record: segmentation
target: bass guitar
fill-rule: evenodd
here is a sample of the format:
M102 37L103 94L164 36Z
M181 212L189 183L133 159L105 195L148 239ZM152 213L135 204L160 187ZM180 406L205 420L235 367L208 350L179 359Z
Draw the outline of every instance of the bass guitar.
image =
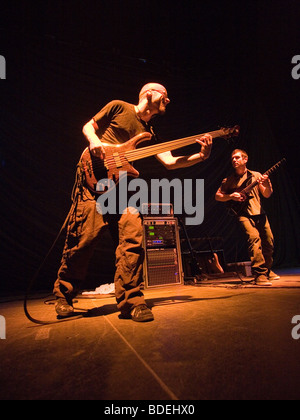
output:
M161 153L178 149L195 143L198 138L202 137L205 133L153 145L136 148L139 144L152 138L152 134L148 132L143 132L124 143L119 145L111 145L104 143L105 156L104 160L98 157L92 156L88 147L83 152L80 159L80 163L84 171L86 186L94 193L101 194L108 191L107 184L97 185L100 180L107 179L113 181L113 187L120 181L120 172L126 172L127 176L138 178L139 172L133 167L131 163L140 159L146 158ZM235 126L231 128L223 128L208 133L214 138L224 138L227 140L239 134L239 126Z
M241 202L236 201L232 200L228 201L227 205L229 209L229 211L232 215L239 216L247 206L249 201L251 197L250 194L253 189L258 185L258 181L256 180L248 184L249 180L253 177L249 177L243 184L240 188L236 189L231 192L238 192L243 196L244 200ZM270 175L279 168L282 164L286 162L286 158L284 158L278 162L263 174L264 175Z

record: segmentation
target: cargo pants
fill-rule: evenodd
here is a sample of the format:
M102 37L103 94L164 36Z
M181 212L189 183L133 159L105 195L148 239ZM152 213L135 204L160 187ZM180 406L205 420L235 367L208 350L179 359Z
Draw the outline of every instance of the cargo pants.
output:
M260 275L268 276L270 270L271 270L273 263L274 239L268 219L266 214L250 217L240 216L239 218L240 224L246 236L249 256L251 260L252 273L256 278Z
M75 191L76 202L70 214L67 226L67 233L60 266L54 286L53 293L57 298L64 297L70 302L77 294L81 288L85 279L93 252L99 242L105 229L109 229L113 240L116 246L115 259L116 269L114 279L117 307L124 316L128 315L133 308L145 302L141 287L143 280L143 270L144 250L142 244L143 233L141 216L135 208L128 208L120 215L111 214L103 215L96 210L96 200L87 188L82 186Z

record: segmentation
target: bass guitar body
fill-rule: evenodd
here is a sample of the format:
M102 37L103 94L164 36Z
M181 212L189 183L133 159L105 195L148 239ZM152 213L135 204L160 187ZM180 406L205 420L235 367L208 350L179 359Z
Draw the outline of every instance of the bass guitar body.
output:
M229 213L235 216L237 216L241 215L243 211L247 208L249 201L252 197L250 194L245 192L245 188L249 183L249 179L247 179L240 188L237 188L229 192L231 193L236 192L240 193L243 198L243 201L238 201L230 200L227 204L228 210L229 208ZM250 181L251 183L251 179L250 177Z
M80 162L84 171L86 185L92 192L101 194L109 189L109 184L110 182L115 185L120 181L120 172L126 172L127 176L136 178L139 177L139 173L131 164L128 159L126 154L128 151L135 150L139 143L150 140L152 136L150 133L144 132L119 145L109 145L104 143L103 146L105 150L105 158L101 159L100 157L92 156L88 147L83 152L80 159Z

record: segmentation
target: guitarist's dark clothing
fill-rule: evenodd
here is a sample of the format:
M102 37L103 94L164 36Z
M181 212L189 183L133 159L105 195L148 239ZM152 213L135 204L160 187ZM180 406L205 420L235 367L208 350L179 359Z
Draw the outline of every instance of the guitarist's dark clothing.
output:
M261 275L268 276L273 263L274 240L270 225L266 214L262 207L258 185L251 192L248 200L239 215L237 215L240 225L247 238L248 251L252 267L252 272L255 278ZM226 179L224 179L220 188L222 193L226 194L230 194L236 191L240 191L247 185L258 179L261 173L247 170L244 175L240 177L234 173Z
M134 105L120 100L115 100L110 102L99 111L93 118L97 132L98 137L100 137L102 142L112 144L117 144L124 143L140 133L153 130L151 126L147 124L137 117L134 107Z
M74 200L75 204L67 225L67 234L60 267L57 279L54 285L54 295L58 298L66 298L68 302L72 301L80 289L86 276L90 260L94 250L101 239L104 230L109 229L116 247L115 294L119 310L126 316L135 307L145 303L141 288L144 253L142 245L143 234L141 217L136 209L132 209L132 213L117 215L103 215L97 212L96 207L97 196L93 195L83 183L78 182L75 189ZM95 126L103 142L115 144L122 143L142 132L149 131L153 132L151 127L138 118L134 109L134 105L121 101L112 101L96 114L94 118ZM83 179L83 171L78 164L78 180Z
M222 193L229 194L237 191L238 192L254 181L258 179L261 174L257 172L253 171L247 170L242 177L238 176L235 172L230 177L224 179L222 183L221 188ZM265 212L262 207L261 203L260 194L257 186L250 192L250 200L248 200L244 203L240 203L234 202L235 206L240 206L241 208L240 215L250 216L254 216L266 213Z

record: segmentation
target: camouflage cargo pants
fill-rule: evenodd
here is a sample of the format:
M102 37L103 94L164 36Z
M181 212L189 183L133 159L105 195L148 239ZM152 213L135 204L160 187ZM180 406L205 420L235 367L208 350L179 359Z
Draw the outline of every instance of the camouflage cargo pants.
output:
M118 308L124 315L128 314L133 307L145 303L143 294L141 290L141 284L143 280L143 269L144 251L142 245L143 230L141 217L136 209L130 208L121 215L101 215L96 208L96 200L91 195L88 190L83 187L82 193L77 195L77 203L69 218L65 243L61 263L55 283L53 292L56 297L65 297L69 300L76 296L84 281L93 252L99 242L105 229L109 229L116 247L116 269L114 278L116 299Z

